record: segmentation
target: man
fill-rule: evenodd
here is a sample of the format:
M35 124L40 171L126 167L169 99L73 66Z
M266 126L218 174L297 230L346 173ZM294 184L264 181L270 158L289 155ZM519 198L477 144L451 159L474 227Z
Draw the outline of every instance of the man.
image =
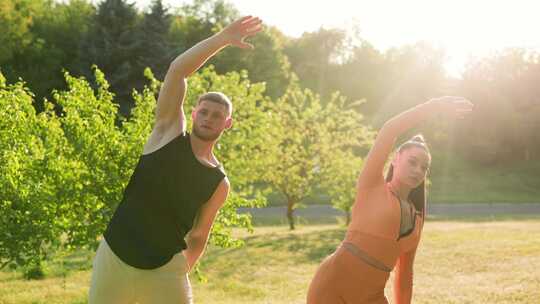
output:
M229 190L229 182L220 164L213 154L213 148L222 133L232 125L232 103L223 93L213 92L201 95L192 113L193 125L193 134L187 133L183 105L187 88L187 77L198 70L208 59L228 45L244 48L254 48L243 40L259 32L262 27L260 19L248 16L234 22L215 35L199 43L179 56L171 63L158 97L155 125L118 207L107 228L94 260L89 299L89 304L126 303L193 303L188 274L204 251L215 216L227 197Z

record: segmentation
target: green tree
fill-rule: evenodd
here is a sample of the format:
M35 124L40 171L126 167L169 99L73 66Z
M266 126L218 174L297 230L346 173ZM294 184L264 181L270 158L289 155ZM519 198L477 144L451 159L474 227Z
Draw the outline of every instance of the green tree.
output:
M281 32L274 28L269 28L252 38L250 42L257 46L254 50L247 52L241 50L237 48L228 48L218 54L212 61L219 73L244 69L248 71L252 82L265 83L267 95L272 98L277 98L283 95L290 81L289 62L282 49L283 49L280 39Z
M39 268L41 261L60 246L70 248L90 247L94 248L121 198L126 185L152 127L157 94L160 84L147 68L146 75L151 81L142 92L133 92L135 104L128 119L119 119L118 107L103 73L94 68L95 88L82 77L76 78L65 72L67 89L55 91L53 95L55 103L60 107L61 115L57 117L50 102L46 102L44 111L37 114L33 106L32 95L21 83L7 85L4 76L0 76L0 138L2 145L0 152L0 165L3 169L0 173L0 224L5 228L0 231L0 261L2 266L11 265ZM264 84L251 84L246 72L218 75L211 67L191 76L186 108L188 116L198 96L203 92L219 90L227 94L234 102L236 123L221 140L216 152L223 162L233 185L233 191L214 224L211 242L220 246L234 246L242 243L232 238L231 227L252 228L249 215L237 213L237 208L259 206L265 202L251 187L268 163L266 148L273 139L266 131L270 128L272 116L266 110L271 102L264 94Z
M78 47L81 41L88 31L91 18L95 12L94 6L84 0L71 0L70 2L60 3L45 1L40 11L33 14L32 24L30 31L32 39L27 45L21 48L10 63L13 70L13 75L24 79L32 89L36 96L36 105L40 111L43 105L41 99L45 97L50 97L53 89L62 89L65 84L62 72L63 68L73 70L78 68Z
M3 45L0 49L0 65L4 66L5 64L10 62L18 51L28 45L32 40L32 35L30 31L35 13L39 8L42 3L41 1L7 0L0 0L0 28L2 28L2 35L0 35L0 45Z
M202 40L217 32L220 27L224 25L229 24L239 17L239 12L230 4L222 0L196 0L191 3L182 5L173 17L169 40L175 49L175 53L181 53Z
M337 66L334 71L335 72L329 80L329 86L340 92L352 100L365 100L366 102L361 105L362 112L367 116L372 117L389 92L389 83L387 79L390 71L390 64L387 64L384 54L375 48L368 41L361 41L360 44L353 46L348 58Z
M45 110L38 114L33 107L32 94L24 87L24 83L8 84L0 73L0 141L2 145L0 153L0 224L4 228L0 229L0 267L20 265L25 267L26 275L39 276L41 272L40 267L41 261L46 258L51 249L59 244L62 231L57 226L57 219L66 209L66 201L59 194L73 184L76 173L77 161L64 157L69 151L62 130L50 103L45 103Z
M143 124L137 116L119 126L116 124L118 107L113 101L113 94L108 91L109 85L105 79L105 75L99 70L95 68L95 77L97 85L97 93L84 78L76 78L66 73L67 90L54 92L55 101L62 109L62 115L59 119L69 146L71 149L70 158L79 160L81 172L76 183L77 188L64 194L71 198L70 211L64 215L62 228L68 235L67 243L72 246L95 245L97 238L104 230L108 220L112 214L113 209L120 200L122 193L136 160L137 150L133 149L142 145L143 138L138 138L138 145L131 140L127 140L123 133L123 124ZM145 111L150 111L148 105Z
M164 6L161 0L153 0L148 12L144 13L143 18L138 30L138 35L136 39L140 41L139 44L141 57L137 63L136 70L143 70L147 67L151 69L158 79L162 79L164 77L170 62L172 61L172 47L167 39L171 26L171 16L168 11Z
M266 95L272 98L280 97L285 91L290 81L289 63L283 51L284 36L277 28L268 28L264 31L259 33L250 40L257 48L248 52L243 51L237 48L225 48L208 62L215 66L216 71L221 74L234 71L247 70L251 81L259 83L264 82L266 86ZM224 26L237 19L240 14L235 7L221 0L196 0L192 4L184 5L181 9L181 14L174 19L170 37L171 44L175 44L175 49L179 53L203 39L221 30Z
M362 110L368 115L375 126L378 127L391 117L417 104L425 101L434 96L440 95L442 89L446 84L446 76L443 65L445 56L444 50L436 48L428 44L422 43L417 43L387 50L384 54L384 63L381 68L384 70L384 81L379 84L379 89L382 93L379 100L369 100L363 105Z
M326 99L337 89L329 84L332 78L336 75L335 70L338 65L339 59L344 56L344 49L346 36L344 31L339 29L327 29L321 28L317 31L304 33L300 38L290 40L285 44L284 52L287 56L291 64L291 69L298 77L302 87L308 88L317 93Z
M142 70L136 70L137 64L140 59L141 41L136 39L139 19L137 11L133 4L129 4L124 0L105 0L98 5L96 14L93 19L92 25L88 35L81 43L79 58L82 70L78 71L90 79L93 75L89 72L89 67L95 64L102 69L107 76L112 90L117 96L123 114L127 115L131 106L130 104L131 90L134 84L142 83Z
M460 126L456 133L464 143L462 149L467 157L476 161L488 164L528 160L534 159L540 150L538 131L540 127L538 116L540 112L540 105L537 98L539 91L537 84L540 79L540 54L526 49L507 49L491 56L478 59L469 63L458 86L458 91L473 101L478 110L473 113L473 117Z
M355 201L356 195L356 182L364 160L361 157L357 156L351 151L341 151L337 150L332 152L332 157L327 158L327 162L323 165L324 171L321 184L328 193L331 199L331 203L333 207L342 211L345 213L345 222L347 226L350 222L351 218L351 209Z
M310 195L315 187L323 179L332 177L324 175L326 165L330 166L331 162L327 160L333 157L335 151L348 151L360 146L367 140L368 134L365 127L360 124L360 115L346 104L345 98L336 93L332 95L328 102L322 103L319 96L308 89L301 89L296 85L292 85L283 97L274 104L272 112L276 120L273 127L267 131L277 140L271 145L270 150L271 165L264 171L263 180L269 184L287 199L287 216L291 230L295 229L294 211L298 203Z

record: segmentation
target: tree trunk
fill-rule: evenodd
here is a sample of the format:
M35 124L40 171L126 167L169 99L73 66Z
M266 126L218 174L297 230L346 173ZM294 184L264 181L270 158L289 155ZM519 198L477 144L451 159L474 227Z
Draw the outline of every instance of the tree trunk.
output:
M287 216L290 228L290 230L295 230L294 212L294 210L293 208L295 204L295 201L291 199L289 199L287 203Z

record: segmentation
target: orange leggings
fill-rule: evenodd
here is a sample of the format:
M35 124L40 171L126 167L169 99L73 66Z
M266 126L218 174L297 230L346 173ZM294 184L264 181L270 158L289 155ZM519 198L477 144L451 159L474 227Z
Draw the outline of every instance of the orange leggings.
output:
M319 267L310 285L307 298L307 304L337 304L341 303L368 304L389 304L384 294L384 289L390 273L378 269L368 264L340 245L337 250L323 261Z

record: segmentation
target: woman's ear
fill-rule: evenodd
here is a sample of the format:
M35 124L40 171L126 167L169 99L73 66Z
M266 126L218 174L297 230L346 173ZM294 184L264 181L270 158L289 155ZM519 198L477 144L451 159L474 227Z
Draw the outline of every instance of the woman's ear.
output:
M398 152L396 152L393 157L391 163L394 167L394 169L397 165L399 158L400 153Z

